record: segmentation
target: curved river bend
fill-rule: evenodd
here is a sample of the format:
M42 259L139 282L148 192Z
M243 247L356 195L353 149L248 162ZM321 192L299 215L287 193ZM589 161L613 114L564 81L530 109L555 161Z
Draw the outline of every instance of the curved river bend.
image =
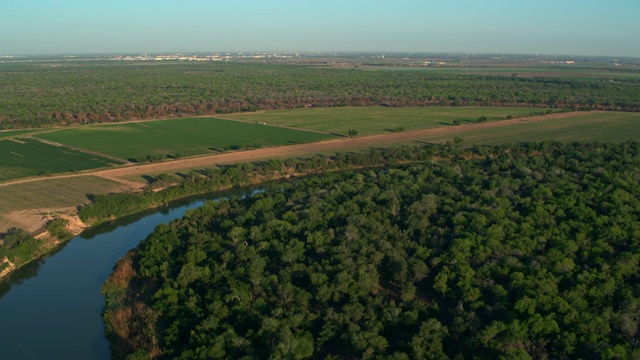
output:
M8 280L0 282L0 359L110 359L109 345L103 334L104 328L101 317L104 304L104 299L100 291L101 286L111 272L117 260L139 244L158 224L182 217L187 210L199 207L206 201L215 198L202 196L195 200L182 200L168 206L121 219L113 223L99 225L72 239L50 256L33 262L13 273ZM217 198L232 193L216 193ZM244 196L244 191L234 194Z

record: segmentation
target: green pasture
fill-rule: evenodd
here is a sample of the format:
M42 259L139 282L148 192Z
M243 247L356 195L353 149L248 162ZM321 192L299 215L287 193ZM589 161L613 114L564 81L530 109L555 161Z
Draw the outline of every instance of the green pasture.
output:
M45 144L33 139L22 138L18 140L8 140L0 141L0 181L4 181L9 180L32 176L85 170L98 168L112 165L115 161L95 155L89 154L65 147Z
M335 108L319 108L284 110L226 115L221 118L253 122L263 122L271 125L291 127L346 135L351 130L357 130L359 135L370 135L387 133L396 131L398 127L403 127L406 131L433 128L451 125L454 120L459 120L462 124L474 122L481 116L487 117L487 121L502 120L508 115L519 117L544 114L546 109L522 107L415 107L403 108L381 107L337 107Z
M425 138L429 142L440 142L451 140L455 137L462 138L465 144L494 144L528 142L552 140L564 142L578 141L583 142L601 141L606 142L621 142L629 140L640 141L640 114L636 113L610 112L612 113L587 113L583 115L566 118L562 118L539 122L526 122L516 123L508 126L485 129L465 129L461 127L459 131L454 134L450 134Z
M257 124L238 122L206 117L199 117L103 125L95 125L70 128L36 135L40 138L124 159L135 161L146 159L150 156L155 156L159 159L220 152L220 151L320 141L335 137L331 135L291 129L285 129Z

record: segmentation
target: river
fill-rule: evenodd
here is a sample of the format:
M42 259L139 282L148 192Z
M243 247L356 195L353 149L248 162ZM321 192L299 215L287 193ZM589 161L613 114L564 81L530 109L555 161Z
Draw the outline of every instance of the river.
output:
M0 359L110 359L109 345L103 334L104 328L101 317L104 304L104 299L100 291L101 286L111 272L117 260L139 244L158 224L182 217L187 210L199 207L207 200L216 199L210 196L200 196L199 199L182 200L167 206L97 226L74 238L48 256L31 263L13 273L8 279L0 282ZM217 193L217 197L233 195L245 196L245 192Z

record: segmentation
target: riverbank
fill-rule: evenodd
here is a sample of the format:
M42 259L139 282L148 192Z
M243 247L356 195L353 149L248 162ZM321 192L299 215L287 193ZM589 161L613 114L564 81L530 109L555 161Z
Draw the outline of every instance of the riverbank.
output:
M179 181L165 184L161 191L153 191L159 184L155 183L137 191L123 192L95 196L92 203L83 207L76 213L68 215L75 219L72 223L81 225L66 230L72 237L81 233L86 227L90 227L161 206L180 199L217 192L237 187L255 186L266 182L330 172L389 166L446 159L464 150L457 143L443 146L422 145L411 147L394 148L386 151L378 150L371 150L367 152L341 153L334 156L315 156L307 158L289 158L285 160L271 160L259 163L245 163L227 167L220 167L199 172L191 172ZM34 253L33 259L41 257L41 253Z
M47 224L51 219L43 217L39 209L27 210L21 212L22 217L26 214L40 220L29 231L31 237L37 241L38 247L29 260L12 263L7 258L5 262L0 262L0 281L7 278L18 269L51 253L61 245L73 238L82 234L85 230L93 228L101 224L115 221L124 217L144 212L165 205L170 202L183 200L187 198L226 191L232 189L234 185L224 185L216 188L208 188L201 191L186 192L161 202L155 203L149 206L135 208L131 211L120 213L116 216L112 215L102 219L91 219L86 222L81 220L79 212L74 208L65 208L55 212L56 218L63 219L66 223L63 230L65 237L57 237L51 234L46 228ZM251 182L243 185L249 187L272 181L282 180L294 176L299 176L293 168L270 177L253 177ZM148 187L139 189L136 193L141 194L147 189L154 193L168 192L173 188L180 186L180 184L174 184L165 188L155 189ZM4 263L10 264L4 267Z
M152 185L139 189L135 192L119 193L97 196L92 204L88 204L79 211L68 209L66 214L62 215L67 222L64 230L70 235L62 241L53 241L53 245L46 247L46 251L36 252L30 261L22 262L1 278L7 278L12 272L29 263L48 254L65 241L81 234L84 230L89 229L101 224L115 221L121 218L139 213L165 205L172 202L196 196L201 196L229 190L238 187L251 187L270 182L287 179L337 171L354 170L370 167L397 165L404 163L425 161L426 157L431 158L431 152L427 147L422 146L414 148L414 152L402 154L398 152L395 158L383 158L362 153L358 155L354 154L348 159L337 160L324 157L320 163L317 158L297 159L296 163L286 166L284 162L276 161L277 168L268 163L247 167L242 163L224 173L192 179L185 179L179 183L168 184L166 188L154 189ZM123 205L119 196L128 196ZM113 202L119 203L120 209L114 208ZM38 238L42 236L49 237L50 234L40 234ZM88 213L99 214L99 216L85 215ZM91 208L98 208L94 213ZM412 159L407 162L407 157Z
M0 263L0 269L2 269L0 272L0 280L15 270L15 264L9 261L8 257L4 257L4 258Z
M104 337L104 326L101 315L104 310L104 298L100 292L101 286L113 270L114 264L160 224L165 224L184 216L185 212L200 207L207 200L215 200L214 195L177 201L168 205L100 225L89 227L79 236L62 244L47 256L22 267L0 283L0 317L3 325L0 329L0 359L84 359L107 360L111 359L108 340ZM233 196L233 191L220 196Z
M36 260L48 255L60 247L59 246L77 236L90 226L81 221L76 211L75 213L57 214L55 219L60 219L64 223L64 227L57 226L54 231L56 235L52 234L49 227L47 229L47 221L50 225L52 220L45 221L45 225L39 230L37 234L24 234L24 239L14 246L23 246L25 242L32 242L25 252L29 255L24 259L25 254L19 254L24 257L10 261L8 256L4 256L4 259L0 263L0 281L9 277L12 273Z

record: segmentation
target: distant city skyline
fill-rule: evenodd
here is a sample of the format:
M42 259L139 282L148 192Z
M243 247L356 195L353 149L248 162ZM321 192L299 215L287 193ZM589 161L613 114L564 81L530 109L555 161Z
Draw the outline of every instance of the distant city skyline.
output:
M120 53L297 51L348 52L493 53L514 54L549 54L640 57L640 0L618 0L611 2L588 0L531 1L525 0L488 0L482 1L460 0L390 0L350 1L285 0L275 1L241 0L221 3L202 0L139 0L128 2L120 0L97 0L91 1L69 0L48 1L42 0L0 0L0 55Z

